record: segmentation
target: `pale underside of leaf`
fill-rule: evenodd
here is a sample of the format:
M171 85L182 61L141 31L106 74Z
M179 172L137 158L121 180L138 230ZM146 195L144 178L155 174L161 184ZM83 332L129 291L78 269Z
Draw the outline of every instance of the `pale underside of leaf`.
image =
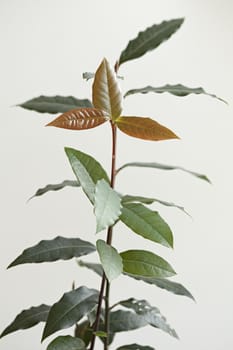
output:
M64 294L62 298L56 303L51 307L45 327L43 333L42 340L43 340L56 331L70 327L77 323L82 317L92 310L98 301L98 291L83 286L70 292Z
M157 277L161 278L170 277L176 274L171 265L159 256L151 252L143 250L128 250L120 254L122 258L123 264L123 271L130 274L137 276L150 277Z
M75 337L73 337L68 335L66 336L60 336L55 339L50 343L49 344L46 350L84 350L86 349L85 344L82 339Z
M96 217L97 225L96 231L97 233L106 228L113 225L119 217L121 213L121 198L110 186L104 179L98 181L96 185L94 205L94 209Z
M42 95L40 96L27 101L24 103L17 105L25 109L32 110L42 113L56 114L57 113L63 113L72 109L78 108L93 107L91 101L87 99L78 99L72 96L46 96Z
M122 52L119 59L119 66L125 62L142 56L147 52L152 50L159 46L160 44L166 40L179 29L182 24L184 20L182 17L177 19L173 19L168 21L164 21L158 25L156 24L139 33L137 37L129 42L126 48Z
M105 274L107 278L110 283L122 273L123 269L122 259L115 248L109 245L102 240L98 240L97 243L97 248L98 252Z
M31 263L51 262L59 260L66 260L70 259L74 257L79 257L93 252L96 250L94 245L92 243L82 240L78 238L67 238L59 236L52 240L43 240L36 245L32 247L25 249L22 254L15 259L8 267L9 268L20 264Z
M167 323L166 318L162 315L157 307L152 306L145 300L138 300L134 298L129 298L131 299L124 300L120 302L120 305L125 306L123 307L128 308L134 310L136 314L137 314L144 317L147 322L152 326L160 329L172 336L176 338L178 338L177 334L173 328Z
M188 173L196 177L211 183L211 182L207 177L206 175L191 171L179 166L175 166L163 164L155 162L131 162L125 164L118 169L117 168L117 173L123 169L127 167L138 167L153 168L163 170L180 170Z
M140 203L122 203L122 213L119 219L126 225L134 232L140 235L145 238L157 243L159 243L167 247L173 247L173 237L171 229L158 213L151 210Z
M4 330L0 336L0 338L10 333L14 332L18 330L31 328L41 322L45 322L47 319L50 310L50 306L43 304L42 305L34 307L29 308L31 309L24 310L19 314L17 316L13 322Z
M106 122L109 118L108 114L106 112L99 109L93 108L80 108L76 109L70 110L59 116L54 120L48 124L46 125L48 126L52 126L65 129L76 130L84 130L94 128Z
M110 117L114 120L120 116L122 109L121 104L122 98L121 94L116 77L116 75L112 70L107 60L103 59L95 74L94 83L93 81L92 98L94 107L103 110L107 112Z
M165 92L173 94L173 95L182 97L186 96L190 94L203 94L217 99L225 103L227 103L226 101L213 94L207 93L202 87L194 88L187 87L181 84L172 85L168 84L167 85L159 87L145 86L147 87L142 88L132 89L126 92L124 96L125 97L135 94L140 93L145 94L150 92L159 93L165 93Z
M130 136L146 140L157 141L167 140L172 139L178 139L179 137L172 131L166 127L151 119L146 117L120 116L122 117L117 118L116 123L117 126L121 131Z
M57 191L62 189L65 187L80 187L80 184L78 180L64 180L63 182L56 184L51 184L47 185L44 187L37 190L35 194L31 197L28 199L30 200L35 197L43 195L50 191Z
M65 148L65 151L70 163L74 173L81 185L83 190L92 203L94 203L95 189L97 181L103 179L109 182L108 176L105 171L102 167L99 162L97 162L94 158L87 154L77 150L70 148Z

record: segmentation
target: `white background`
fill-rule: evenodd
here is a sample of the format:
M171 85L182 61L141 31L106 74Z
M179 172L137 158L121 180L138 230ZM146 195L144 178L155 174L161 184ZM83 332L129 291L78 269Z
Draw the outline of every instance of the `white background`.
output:
M229 102L228 106L208 96L190 96L181 98L166 94L160 95L151 94L130 96L124 102L124 115L149 116L169 127L180 136L182 140L156 143L131 138L119 132L118 143L118 166L128 161L154 161L181 166L209 175L213 186L179 171L167 172L145 169L127 169L118 176L117 189L122 192L152 196L184 205L192 219L175 209L154 206L169 223L175 235L175 249L170 251L135 235L122 225L116 228L114 242L119 250L140 247L163 255L174 267L178 274L174 279L184 284L195 295L196 303L184 297L180 297L151 286L121 277L113 283L112 302L131 296L147 299L160 309L181 336L179 341L160 331L149 327L117 335L114 348L122 344L137 342L163 350L213 350L232 349L233 342L232 219L232 149L233 143L232 130L232 64L233 4L231 0L173 0L116 1L44 0L0 0L0 20L1 52L0 56L1 106L1 182L0 309L0 327L1 331L13 320L16 314L32 305L55 303L64 292L70 290L72 281L76 281L77 286L84 284L98 289L99 280L93 273L77 267L74 260L47 264L18 266L7 271L6 267L25 248L33 245L43 239L51 239L58 235L95 241L95 222L89 202L79 189L68 189L26 202L38 187L74 178L63 150L63 146L70 146L92 154L109 170L110 152L110 129L108 125L84 132L75 132L43 127L54 117L24 110L14 106L38 95L73 95L80 98L91 96L91 82L82 81L82 71L95 71L103 57L114 63L130 39L134 38L140 30L166 19L185 17L184 25L173 37L154 51L137 60L124 64L119 72L125 79L121 83L124 92L131 88L180 83L193 87L203 86L208 92L221 96ZM42 350L52 338L40 344L41 324L29 330L15 333L0 340L0 349Z

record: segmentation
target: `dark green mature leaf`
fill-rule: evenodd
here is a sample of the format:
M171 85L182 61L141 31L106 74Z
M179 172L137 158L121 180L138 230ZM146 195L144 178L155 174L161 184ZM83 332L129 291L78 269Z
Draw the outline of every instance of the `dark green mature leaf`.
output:
M46 125L47 126L52 126L65 129L74 130L85 130L97 127L106 122L109 118L108 114L106 112L99 109L93 108L80 108L76 109L73 109L66 112L59 116L51 122Z
M29 100L24 103L17 105L19 106L29 110L33 110L42 113L48 113L52 114L61 113L77 108L92 107L92 103L87 99L78 99L72 96L66 96L68 97L60 96L43 96L43 95L36 98Z
M122 273L123 269L122 259L115 248L109 245L102 240L98 240L96 244L98 253L106 276L109 282L111 283L113 279L117 278L121 273Z
M221 101L225 103L227 103L227 102L213 94L207 93L202 87L194 88L190 88L180 84L173 85L167 84L167 85L159 87L145 86L147 87L142 88L132 89L126 92L127 93L123 96L126 97L134 94L141 93L145 94L151 92L158 93L162 93L167 92L172 94L176 96L182 96L180 97L186 96L190 94L202 94L207 95L211 97L216 98Z
M97 233L108 227L113 225L119 217L121 213L121 198L116 191L114 191L106 181L103 179L98 181L96 185L94 205L94 209L96 217L97 225L96 231Z
M87 347L90 342L93 334L90 323L88 320L86 320L82 322L77 324L75 328L75 337L81 338L84 342Z
M92 243L76 238L67 238L59 236L52 240L43 240L36 245L32 247L25 249L22 254L15 259L8 267L9 268L20 264L31 263L51 262L59 260L66 260L70 259L74 257L79 257L93 252L97 249L95 247Z
M154 141L158 141L174 139L179 139L179 137L171 130L155 121L150 118L141 117L127 116L122 116L116 119L116 123L117 127L124 133L130 136L141 139L146 140Z
M64 181L58 184L51 184L47 185L44 187L37 190L35 194L31 197L30 196L29 200L37 196L41 196L50 191L57 191L62 189L65 187L80 187L80 184L78 180L64 180Z
M116 350L154 350L156 349L149 346L141 345L134 343L133 344L129 344L118 347Z
M110 332L113 333L122 332L137 329L145 326L148 324L144 317L136 314L136 313L129 311L119 310L110 313Z
M172 276L176 274L171 265L159 256L151 252L143 250L130 250L122 252L121 255L123 263L123 270L125 273L140 277L140 276L147 277L157 277L161 278L168 277Z
M59 336L51 342L48 346L46 350L84 350L86 349L85 344L82 339L76 338L78 337L66 336Z
M42 341L50 335L59 330L70 327L77 323L82 317L92 310L98 301L98 291L94 289L90 289L84 286L81 287L70 292L64 294L60 300L52 306L48 316L48 318L43 332Z
M170 327L170 326L167 322L165 317L161 314L158 308L152 306L145 300L138 300L133 298L129 298L131 299L124 300L120 302L120 305L133 310L139 315L144 317L148 324L152 326L160 329L172 336L176 338L178 338L178 337L174 329Z
M208 176L195 172L191 171L179 166L175 166L163 164L155 162L129 162L131 163L127 163L120 167L117 171L117 173L123 169L127 167L138 167L153 168L163 170L181 170L188 173L192 175L208 182L211 183L211 181L206 177Z
M163 42L171 37L171 35L175 33L180 27L184 21L183 17L178 19L175 19L167 21L164 21L158 25L156 24L139 33L137 37L129 42L127 46L121 53L119 60L119 65L120 65L127 61L140 57L149 51L153 50L157 47Z
M121 221L135 232L145 238L150 240L161 244L167 247L173 247L173 237L171 229L158 213L153 211L139 203L122 203L122 213L120 217Z
M78 265L82 267L85 267L93 271L101 277L103 276L103 268L101 264L93 263L91 263L85 262L81 260L77 260Z
M148 204L148 205L153 203L156 202L165 206L178 208L187 214L183 207L182 207L171 202L160 200L156 198L147 197L130 195L126 195L122 197L122 203L130 203L139 202L144 204Z
M195 300L191 293L181 284L176 282L171 281L165 278L148 277L140 276L136 276L129 273L123 273L127 276L146 283L153 285L155 285L160 288L163 289L167 290L169 292L173 293L177 295L184 296L188 297L194 300Z
M74 173L81 185L83 190L92 203L94 203L95 190L96 184L99 180L103 179L109 182L108 176L105 171L102 167L99 162L97 162L94 158L87 154L77 150L70 148L65 148L65 151L70 163Z
M95 74L93 85L92 100L95 108L97 108L106 111L110 117L114 120L120 116L122 110L121 101L122 103L122 98L121 94L116 77L116 75L111 68L109 62L104 58L97 70Z
M50 308L50 306L43 304L42 305L35 307L31 307L30 309L24 310L19 314L17 316L13 322L4 330L0 336L0 338L10 333L14 332L18 330L31 328L41 322L46 322Z

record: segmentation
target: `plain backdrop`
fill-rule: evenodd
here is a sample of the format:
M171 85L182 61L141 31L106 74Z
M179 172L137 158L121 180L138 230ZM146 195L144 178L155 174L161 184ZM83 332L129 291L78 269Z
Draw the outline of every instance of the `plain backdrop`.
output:
M121 277L113 283L111 302L130 297L145 298L160 309L180 336L180 341L151 327L117 335L113 349L122 344L138 342L162 350L224 350L233 348L233 337L232 224L233 168L232 164L233 128L232 110L233 52L232 44L233 26L233 2L229 0L143 0L97 0L0 0L0 84L1 124L0 128L1 180L0 297L0 326L1 332L20 311L33 305L54 304L65 291L70 291L73 279L76 284L99 288L99 279L91 272L77 267L75 260L63 262L25 265L6 270L7 265L26 248L44 239L51 239L58 235L83 238L94 242L98 238L104 238L105 234L95 235L95 221L90 204L80 189L66 189L26 202L41 186L75 178L64 154L64 146L71 146L93 155L108 169L110 168L111 138L109 125L82 132L76 132L44 127L54 117L21 109L15 105L40 95L73 95L79 98L91 97L91 83L81 79L84 71L94 72L104 56L113 65L130 39L152 24L175 18L186 17L183 26L172 38L144 57L124 64L118 73L125 78L120 82L123 93L131 88L181 83L191 87L202 87L228 101L229 106L208 96L191 95L181 98L166 94L133 95L124 100L124 114L148 116L169 127L180 136L181 140L156 143L131 138L119 132L117 166L129 161L153 161L180 166L208 175L213 185L180 171L165 172L157 170L129 168L121 172L117 181L117 189L123 193L146 195L174 202L184 206L192 218L175 209L152 205L167 221L175 234L175 250L163 248L134 234L119 223L114 236L114 243L120 251L131 248L150 249L166 258L178 273L173 280L183 283L194 295L196 303L185 297L179 297L155 287ZM44 350L52 337L40 344L42 324L25 331L19 331L0 340L0 350ZM71 334L71 329L56 334ZM91 255L89 260L95 261L96 255Z

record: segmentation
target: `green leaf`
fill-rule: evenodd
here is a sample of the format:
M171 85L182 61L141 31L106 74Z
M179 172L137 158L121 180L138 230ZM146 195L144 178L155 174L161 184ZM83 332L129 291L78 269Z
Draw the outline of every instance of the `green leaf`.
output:
M95 335L101 338L107 338L107 333L103 331L98 331L93 333L95 334Z
M52 126L65 129L76 130L84 130L94 128L106 122L109 118L108 114L106 112L99 109L93 108L79 108L77 109L73 109L66 112L59 116L54 120L46 125L47 126Z
M92 97L94 107L105 111L114 120L120 116L122 109L121 103L122 99L121 93L117 81L115 72L113 72L108 61L104 58L97 70L95 76L93 84Z
M99 162L97 162L94 158L89 155L77 150L70 148L65 148L65 151L70 163L74 173L81 185L83 190L92 203L94 203L95 187L98 180L105 179L108 183L109 181L108 177L105 171L102 167Z
M42 113L48 113L52 114L61 113L71 110L71 109L87 107L92 107L92 103L87 99L78 99L72 96L62 97L64 96L43 96L43 95L36 98L29 100L24 103L17 105L25 109L32 110Z
M81 260L77 260L78 265L82 267L85 267L95 272L95 273L101 277L103 276L103 268L101 264L91 263L85 262Z
M128 250L120 254L122 258L123 264L123 271L130 274L140 277L140 276L147 277L157 277L161 278L168 277L172 276L176 274L172 267L164 259L157 255L151 252L143 250Z
M121 221L136 233L145 238L150 240L161 244L167 247L173 247L173 237L171 229L158 213L153 211L139 203L122 203L122 213L120 217Z
M147 325L147 322L143 316L138 315L134 312L121 310L116 310L118 311L111 312L110 315L110 332L114 334L114 333L128 331L136 329L143 327Z
M181 284L176 282L171 281L165 278L150 277L138 276L133 275L129 273L124 273L124 275L149 284L154 285L155 285L160 288L170 292L177 295L184 296L191 298L193 300L195 300L191 293Z
M48 346L46 350L84 350L86 349L85 344L82 339L70 336L59 336L51 342Z
M0 338L10 333L14 332L18 330L27 329L32 327L36 325L41 322L46 322L50 308L50 306L43 304L42 305L35 307L31 307L30 309L24 310L19 314L17 316L13 322L4 330L0 336Z
M156 48L163 42L171 37L171 35L175 33L180 27L184 21L183 17L178 19L175 19L167 21L164 21L158 25L156 24L139 33L137 37L129 42L127 46L121 53L119 60L119 65L120 65L127 61L138 58L150 51Z
M134 343L133 344L129 344L121 346L115 350L154 350L156 349L149 346L145 346Z
M93 79L95 77L95 73L91 72L85 72L82 74L82 78L87 81Z
M86 320L82 322L77 324L75 328L75 337L81 338L84 342L87 347L90 342L92 337L93 332L90 326L90 322L87 320Z
M109 282L111 283L113 279L117 278L121 273L122 273L123 269L122 259L115 248L109 245L102 240L98 240L96 244L98 253L106 276Z
M179 137L171 130L155 121L150 118L140 117L126 116L122 116L116 119L116 123L117 127L124 133L130 136L141 139L145 140L158 141L174 139L179 139Z
M97 181L95 192L94 209L96 217L97 225L96 231L97 233L108 227L113 225L119 217L121 213L121 198L110 186L104 179Z
M123 169L127 167L138 167L153 168L163 170L181 170L190 174L198 178L206 181L210 183L211 183L207 176L196 172L191 171L179 166L175 166L163 164L155 162L129 162L131 163L127 163L120 167L117 171L117 173Z
M50 191L57 191L62 189L65 187L80 187L80 184L78 180L64 180L64 181L58 184L51 184L47 185L44 187L37 190L35 194L31 197L30 196L29 200L37 196L41 196Z
M207 93L202 87L194 88L190 88L180 84L173 85L167 84L167 85L159 87L145 86L147 87L142 88L132 89L126 92L127 93L123 96L126 97L135 94L140 93L145 94L151 92L158 93L162 93L167 92L172 94L176 96L182 96L180 97L186 96L190 94L202 94L207 95L211 97L216 98L221 101L225 103L227 103L227 102L213 94Z
M48 318L43 332L42 341L50 335L59 330L70 327L77 323L82 317L92 310L98 301L98 290L90 289L84 286L81 287L70 292L64 294L60 300L52 306L48 316Z
M126 195L122 197L122 203L131 203L138 202L149 205L155 203L153 202L157 202L160 204L165 205L163 206L173 207L177 208L181 210L187 214L187 213L183 207L175 204L171 202L164 201L156 198L146 197L130 195Z
M155 307L150 305L146 300L138 300L133 298L129 298L131 299L124 300L120 302L120 305L133 310L139 315L143 316L145 318L146 322L152 326L160 329L172 336L178 338L178 337L174 329L170 327L170 326L167 322L165 317L160 313L159 309Z
M70 259L74 257L79 257L93 252L96 250L94 245L92 243L82 240L78 238L67 238L59 236L52 240L43 240L36 245L32 247L25 249L22 254L15 259L8 267L9 268L20 264L31 263L51 262L59 260L66 260Z

